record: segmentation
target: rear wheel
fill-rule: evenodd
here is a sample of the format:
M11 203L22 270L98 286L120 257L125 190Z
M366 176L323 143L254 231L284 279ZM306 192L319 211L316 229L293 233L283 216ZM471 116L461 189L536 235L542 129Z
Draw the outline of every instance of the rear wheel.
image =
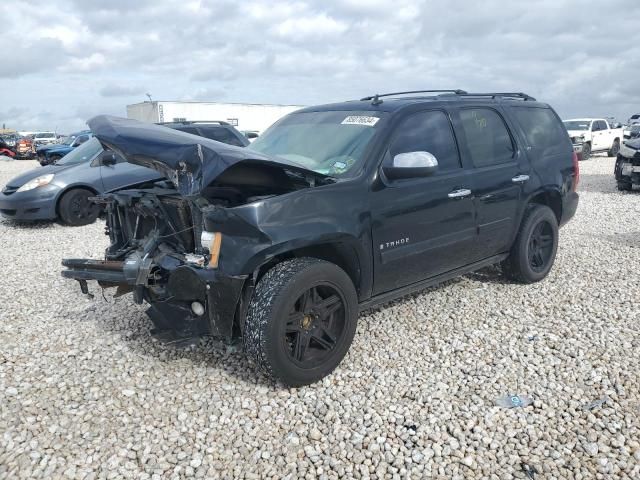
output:
M100 213L100 207L88 199L96 195L88 189L77 188L64 193L58 204L58 211L61 221L67 225L76 226L86 225L94 222Z
M267 272L257 285L247 315L243 337L245 350L269 375L289 386L299 386L309 384L321 379L333 371L345 356L355 334L357 318L357 296L353 284L347 274L334 264L314 258L298 258L280 263Z
M555 214L549 207L542 205L530 205L525 213L520 229L509 256L503 263L503 271L508 278L523 283L532 283L542 280L547 276L553 265L557 251L558 241L558 224Z
M632 189L632 183L628 182L617 182L617 189L620 191L631 191Z
M584 143L583 145L582 156L582 160L587 160L590 158L591 154L591 144L589 143Z
M611 148L608 152L608 156L611 157L616 157L620 149L620 144L619 140L615 139L613 144Z

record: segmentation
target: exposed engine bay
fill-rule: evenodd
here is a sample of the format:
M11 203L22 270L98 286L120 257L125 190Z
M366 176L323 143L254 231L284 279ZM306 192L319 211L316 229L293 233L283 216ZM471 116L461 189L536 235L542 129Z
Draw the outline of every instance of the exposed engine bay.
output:
M234 207L263 201L272 197L315 186L318 179L284 167L257 162L243 162L232 166L221 174L197 196L185 197L176 191L172 182L165 180L130 187L95 198L96 203L103 205L107 216L106 234L111 238L103 260L67 259L62 262L68 268L62 275L78 280L84 293L88 292L87 280L96 280L102 288L117 287L116 296L132 293L136 303L148 302L151 306L147 312L155 324L155 333L168 341L182 341L196 338L202 335L213 335L229 341L238 334L232 321L246 277L227 277L218 270L222 231L209 231L213 222L217 227Z

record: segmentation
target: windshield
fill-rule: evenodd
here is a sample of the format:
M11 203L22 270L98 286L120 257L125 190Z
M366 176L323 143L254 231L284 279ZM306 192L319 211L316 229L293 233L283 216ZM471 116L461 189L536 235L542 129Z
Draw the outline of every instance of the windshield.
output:
M588 130L590 125L590 121L582 121L575 120L571 121L564 121L565 128L568 130Z
M103 148L98 139L94 137L89 140L68 153L61 159L56 162L56 165L66 165L77 164L92 160L95 156L103 150Z
M359 163L371 139L379 126L379 120L384 114L380 112L326 111L318 112L292 113L280 120L246 148L270 155L276 156L322 174L337 176L345 175L350 170L355 171L354 166Z

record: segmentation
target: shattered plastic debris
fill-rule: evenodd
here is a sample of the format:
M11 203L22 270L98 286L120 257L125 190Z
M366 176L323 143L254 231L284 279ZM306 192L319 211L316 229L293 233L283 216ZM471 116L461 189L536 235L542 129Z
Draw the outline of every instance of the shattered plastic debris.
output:
M516 408L520 407L523 408L533 404L533 398L529 396L523 395L505 395L496 399L496 405L505 408Z
M594 401L584 406L584 410L593 410L603 405L608 402L609 398L605 396L605 397L602 398Z
M533 341L537 341L539 337L538 338L538 334L534 334L527 337L527 340L531 342Z
M528 479L533 480L534 480L535 476L535 475L539 473L535 467L522 462L521 464L521 468L523 472L524 472Z

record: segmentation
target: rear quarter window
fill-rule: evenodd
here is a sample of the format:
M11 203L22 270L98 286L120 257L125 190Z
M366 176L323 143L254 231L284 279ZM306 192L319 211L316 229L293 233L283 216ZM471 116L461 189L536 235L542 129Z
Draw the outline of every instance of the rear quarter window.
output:
M548 153L562 152L567 149L569 142L568 134L561 121L550 108L536 107L514 107L511 110L523 132L529 145Z

